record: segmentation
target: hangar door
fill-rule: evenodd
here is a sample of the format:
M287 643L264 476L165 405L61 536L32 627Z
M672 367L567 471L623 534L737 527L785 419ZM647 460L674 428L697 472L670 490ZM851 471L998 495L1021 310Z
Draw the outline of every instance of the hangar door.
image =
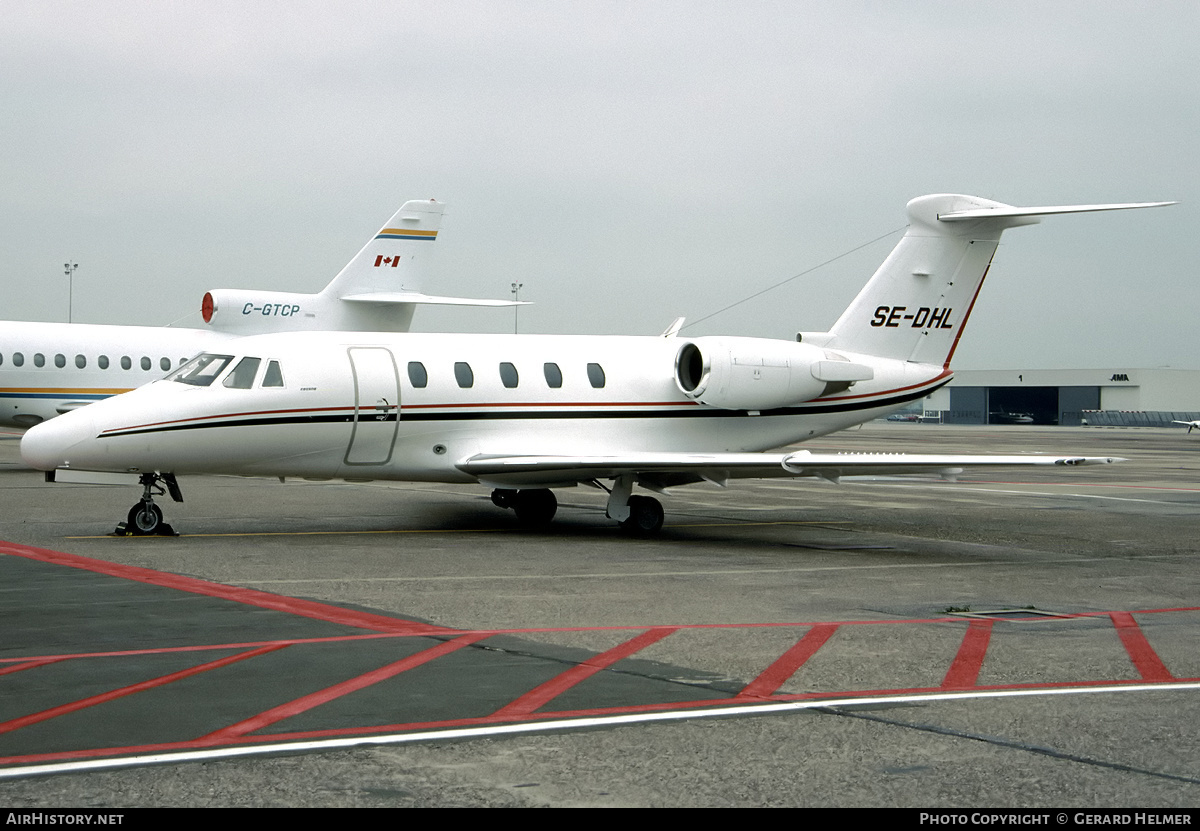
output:
M1100 409L1100 388L1095 386L1049 387L1020 386L1016 387L951 387L951 410L945 419L946 423L970 424L1029 424L1075 426L1082 424L1082 411Z

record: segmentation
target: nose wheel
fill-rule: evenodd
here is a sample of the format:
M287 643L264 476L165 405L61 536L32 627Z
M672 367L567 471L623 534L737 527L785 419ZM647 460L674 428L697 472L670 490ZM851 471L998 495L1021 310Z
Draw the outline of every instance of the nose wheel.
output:
M151 501L143 501L134 505L130 510L127 516L126 527L135 535L153 535L158 534L163 525L163 514L158 505Z
M117 525L114 534L118 536L147 536L151 535L170 536L176 535L172 527L163 521L163 512L154 501L154 495L162 496L169 493L174 501L183 502L181 492L173 474L146 473L140 476L139 481L143 488L143 498L129 510L125 522Z

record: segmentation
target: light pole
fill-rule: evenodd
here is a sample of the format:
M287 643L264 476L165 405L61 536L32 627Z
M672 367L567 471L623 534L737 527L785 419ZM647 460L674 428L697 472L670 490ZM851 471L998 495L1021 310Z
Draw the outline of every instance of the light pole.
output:
M511 292L513 295L515 302L519 304L519 290L523 287L523 283L513 282L511 285ZM518 334L518 315L519 305L514 305L514 334Z
M65 275L68 276L69 284L68 313L68 323L72 323L73 303L73 275L79 264L68 262L64 264L65 270Z

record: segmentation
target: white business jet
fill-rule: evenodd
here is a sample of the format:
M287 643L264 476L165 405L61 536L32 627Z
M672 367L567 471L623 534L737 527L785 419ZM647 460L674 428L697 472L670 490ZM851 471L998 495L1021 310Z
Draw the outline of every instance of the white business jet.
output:
M433 296L421 292L432 242L436 241L444 206L437 201L408 201L321 292L314 294L228 289L208 291L200 304L206 329L8 321L0 322L0 427L28 427L63 413L153 381L203 350L218 348L218 344L235 336L269 332L339 330L408 332L415 307L422 304L509 306L514 302Z
M493 489L494 504L514 509L522 524L547 524L557 509L553 489L588 483L608 491L607 514L632 533L656 533L663 523L663 508L655 497L632 493L635 486L657 493L674 486L742 478L937 473L951 477L965 467L1103 464L1112 458L1033 456L958 456L763 452L881 417L931 393L951 380L950 362L1004 229L1037 222L1041 215L1157 206L1161 203L1022 208L964 195L930 195L908 203L909 229L885 262L828 332L799 334L797 342L739 337L679 337L677 324L659 337L352 333L269 334L226 341L157 382L29 429L20 446L25 463L59 479L93 470L139 477L144 496L127 515L130 533L156 533L164 523L152 496L165 488L181 501L176 476L207 473L260 476L473 483Z
M1184 425L1188 427L1188 433L1190 434L1194 428L1200 427L1200 420L1192 421L1187 421L1173 420L1172 423L1177 424Z

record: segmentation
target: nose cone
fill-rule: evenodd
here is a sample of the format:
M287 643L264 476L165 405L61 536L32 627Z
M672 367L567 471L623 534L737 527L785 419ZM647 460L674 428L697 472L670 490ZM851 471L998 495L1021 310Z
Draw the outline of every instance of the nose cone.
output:
M87 411L92 404L57 417L30 428L21 439L20 450L23 461L30 467L40 470L53 470L57 468L72 468L93 469L86 464L95 451L96 432L93 420Z

